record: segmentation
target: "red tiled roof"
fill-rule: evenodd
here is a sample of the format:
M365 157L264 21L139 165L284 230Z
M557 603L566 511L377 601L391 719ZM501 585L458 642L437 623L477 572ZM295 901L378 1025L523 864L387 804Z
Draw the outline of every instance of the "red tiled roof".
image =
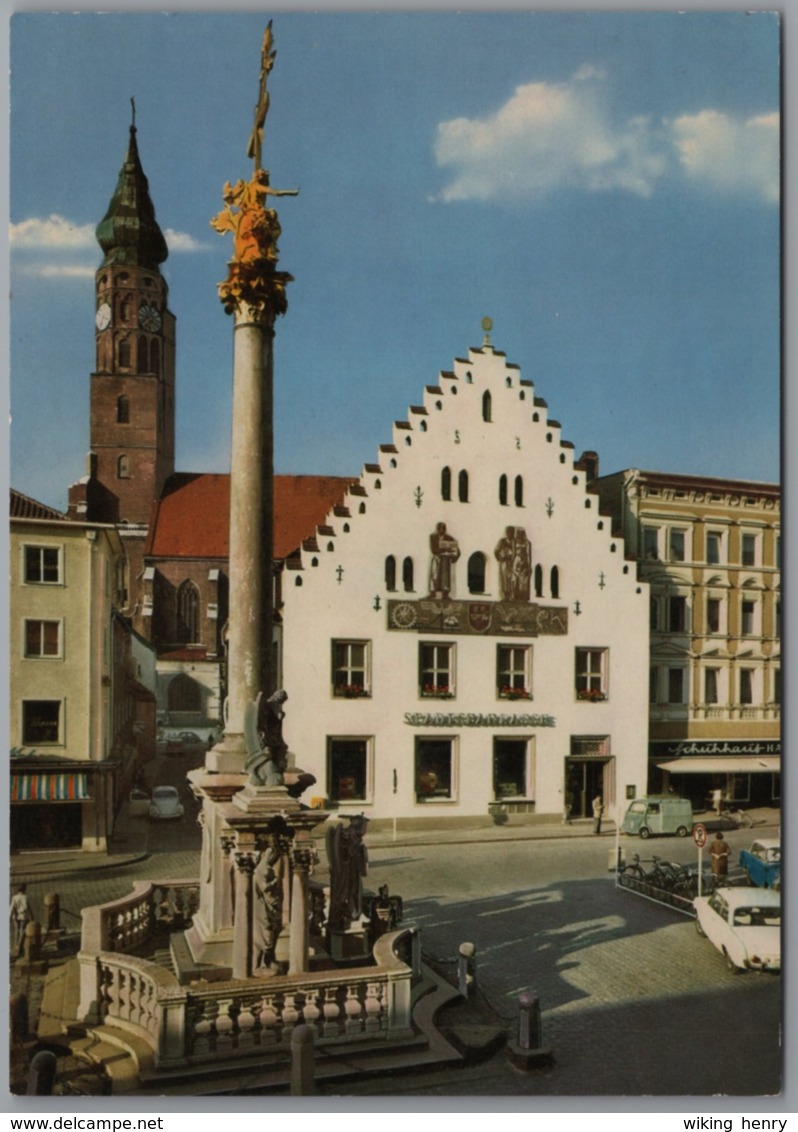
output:
M230 477L226 474L201 474L179 473L169 478L161 500L154 506L145 553L146 557L165 558L175 557L225 559L229 556L229 503ZM274 481L275 513L274 558L284 558L315 534L316 527L342 498L350 485L357 482L354 478L319 476L296 476L276 475Z
M10 488L10 518L32 518L68 521L67 515L20 493Z

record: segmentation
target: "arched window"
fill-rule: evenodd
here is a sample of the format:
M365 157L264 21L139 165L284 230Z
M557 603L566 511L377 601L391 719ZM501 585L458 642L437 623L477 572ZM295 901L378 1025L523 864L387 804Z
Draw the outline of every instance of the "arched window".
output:
M179 587L177 597L177 619L176 632L177 640L181 643L196 643L200 640L199 625L200 598L198 589L192 581L186 580Z
M470 593L481 594L485 593L486 577L486 566L487 560L485 555L480 552L475 552L469 557L468 564L468 588Z
M366 512L366 504L363 502L361 502L358 510L359 514L365 514Z
M560 595L559 592L559 570L556 565L551 568L550 577L550 585L551 597L554 599L558 599Z
M524 493L523 484L523 477L519 475L515 477L514 488L515 505L518 507L523 507L523 497Z
M137 344L137 371L140 373L148 372L148 344L145 336L139 336Z
M167 695L168 707L169 712L187 712L198 713L202 711L202 689L200 684L186 673L181 673L172 680L169 686Z
M392 555L388 555L385 560L385 584L388 591L396 591L396 558Z
M117 398L117 423L129 423L130 419L130 414L129 397L122 395Z
M160 351L159 342L155 339L153 339L150 344L150 371L158 377L160 374Z
M458 497L460 502L464 503L468 502L469 494L469 478L467 470L461 470L458 477Z
M508 483L507 476L503 474L500 478L499 483L499 499L500 505L507 505L508 497Z
M534 575L535 593L537 597L543 597L543 575L542 568L539 563L535 568Z
M489 391L485 391L482 400L482 417L484 422L491 422L492 418L492 406L491 395Z
M118 478L122 479L130 477L130 461L128 455L123 455L118 458L117 473Z
M130 367L131 361L130 345L129 340L125 338L119 341L118 348L118 363L120 367Z
M441 494L444 501L451 501L451 469L447 466L442 469L441 476Z
M413 592L414 588L414 566L412 557L405 557L403 561L402 571L403 587L406 592Z

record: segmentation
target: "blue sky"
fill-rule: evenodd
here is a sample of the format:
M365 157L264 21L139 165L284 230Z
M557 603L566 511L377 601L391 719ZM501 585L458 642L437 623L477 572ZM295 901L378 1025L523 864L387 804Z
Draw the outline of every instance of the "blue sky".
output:
M357 474L441 370L481 339L481 317L494 319L493 342L532 380L577 450L597 449L603 473L630 466L769 481L779 477L779 24L764 13L440 13L274 14L277 53L263 157L276 187L300 189L300 197L280 200L281 267L296 276L276 338L276 469L286 473ZM177 468L222 471L229 467L232 324L215 295L231 246L209 227L225 182L250 175L246 149L257 87L264 14L21 14L11 23L11 485L62 508L67 485L83 473L88 442L89 375L94 365L94 272L102 259L92 231L106 210L126 150L131 96L136 99L139 150L170 256L164 267L178 334Z

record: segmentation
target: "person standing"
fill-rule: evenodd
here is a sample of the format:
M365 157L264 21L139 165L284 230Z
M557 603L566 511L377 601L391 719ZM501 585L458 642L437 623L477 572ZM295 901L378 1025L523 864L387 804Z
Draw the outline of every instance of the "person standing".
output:
M601 832L602 819L604 812L604 807L602 797L599 793L593 798L592 807L594 822L594 833L599 836Z
M11 901L10 912L11 925L15 950L17 955L21 954L24 942L26 925L33 918L26 890L25 883L19 885Z
M725 841L721 831L717 831L713 842L710 847L710 855L711 867L713 878L725 878L728 873L728 865L730 854L730 847Z

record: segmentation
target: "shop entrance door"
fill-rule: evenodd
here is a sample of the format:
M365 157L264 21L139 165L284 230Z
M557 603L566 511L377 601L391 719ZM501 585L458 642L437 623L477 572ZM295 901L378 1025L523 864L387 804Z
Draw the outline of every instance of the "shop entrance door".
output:
M565 792L566 804L570 800L571 804L570 815L571 819L593 817L592 802L597 795L601 794L606 809L608 803L611 799L611 784L608 780L611 759L590 759L569 758L565 759Z

